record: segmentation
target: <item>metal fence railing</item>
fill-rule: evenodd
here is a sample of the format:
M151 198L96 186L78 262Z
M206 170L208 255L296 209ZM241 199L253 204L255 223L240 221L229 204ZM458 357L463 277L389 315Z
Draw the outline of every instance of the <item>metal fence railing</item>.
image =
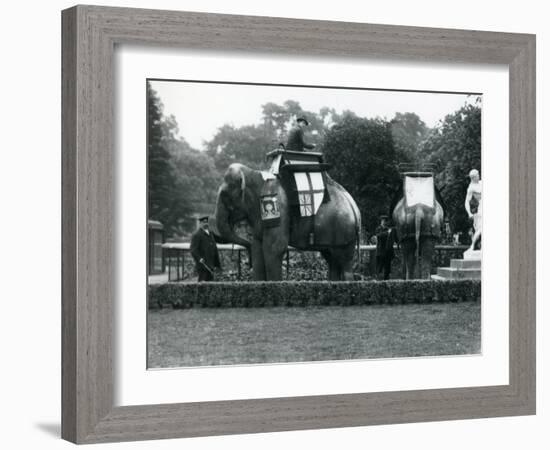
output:
M193 262L190 252L190 242L181 243L166 243L162 245L164 266L168 276L168 281L180 281L194 276ZM217 244L220 255L224 262L224 269L230 264L238 280L243 280L243 270L248 260L248 253L245 247L233 244ZM466 245L436 245L432 261L433 268L442 267L448 266L451 258L462 258L462 254L469 247ZM359 253L358 270L367 275L376 276L376 245L361 244ZM289 275L290 259L291 253L296 252L303 253L304 251L289 247L285 256L283 264L287 279ZM394 265L397 269L401 263L401 253L397 250ZM398 269L393 272L398 275Z

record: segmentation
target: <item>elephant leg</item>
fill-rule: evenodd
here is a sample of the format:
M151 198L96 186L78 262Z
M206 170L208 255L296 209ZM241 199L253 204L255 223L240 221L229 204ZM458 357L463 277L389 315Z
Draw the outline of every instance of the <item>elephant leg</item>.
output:
M430 237L424 237L421 242L421 255L420 262L421 266L419 271L420 273L420 278L425 279L429 279L431 275L432 259L433 254L435 246L435 240Z
M329 251L323 252L323 255L327 261L329 266L329 280L338 281L353 281L353 262L355 247L352 246L341 248L336 248Z
M325 260L327 264L328 267L328 271L327 276L328 280L333 280L333 276L334 276L333 272L333 268L332 257L331 252L327 250L324 250L320 252L322 256Z
M402 275L403 279L407 280L407 273L408 275L406 260L404 253L404 249L403 251L402 256L401 266L402 264Z
M401 248L402 247L403 256L405 268L405 279L411 279L415 278L416 254L416 243L414 239L407 239L402 242Z
M266 276L266 280L273 281L282 281L282 264L284 253L273 254L264 252L265 270Z
M406 254L404 242L401 241L399 244L400 253L401 267L401 276L403 279L407 279L407 273Z
M402 262L402 275L405 280L409 279L409 256L410 250L407 241L403 241L400 243Z
M345 265L346 266L341 266L341 275L340 279L343 281L352 281L354 280L353 267L352 260Z
M281 235L281 227L270 229L264 233L262 246L264 262L265 266L266 280L273 281L282 281L282 265L284 256L288 246L288 236Z
M326 250L320 252L321 254L326 261L328 266L328 280L332 281L336 281L340 280L340 271L335 261L332 251Z
M265 267L264 254L261 242L257 240L253 240L251 246L251 255L252 265L253 273L252 271L254 281L262 281L266 280L266 274Z
M336 256L340 270L340 280L345 281L353 281L354 277L353 270L353 265L355 250L355 242L354 244L341 249L336 250L337 255Z

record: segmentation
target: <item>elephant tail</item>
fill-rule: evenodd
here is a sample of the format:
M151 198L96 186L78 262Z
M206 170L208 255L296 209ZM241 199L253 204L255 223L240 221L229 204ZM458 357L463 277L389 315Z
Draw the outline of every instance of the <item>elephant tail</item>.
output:
M360 253L361 237L362 232L361 221L361 215L354 201L349 203L351 203L351 207L353 211L355 219L356 242L356 255L358 267L360 265L361 257Z
M420 239L421 225L422 221L424 218L424 212L422 208L421 207L417 207L415 211L415 234L416 248L416 252L417 264L420 256Z
M358 218L356 214L356 240L357 238L356 245L356 254L358 267L359 267L361 260L360 250L361 240L361 232L362 234L361 225L361 217L359 214Z

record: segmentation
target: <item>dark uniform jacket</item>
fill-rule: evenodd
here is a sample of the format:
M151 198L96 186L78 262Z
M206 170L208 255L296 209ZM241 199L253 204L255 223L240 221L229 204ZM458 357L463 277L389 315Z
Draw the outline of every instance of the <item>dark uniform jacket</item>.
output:
M197 267L203 269L202 264L198 263L201 257L211 270L216 267L220 268L220 260L215 240L211 231L207 234L201 227L192 236L190 250Z
M393 229L388 227L384 228L379 226L376 230L377 241L377 245L376 252L377 257L388 258L394 258L394 251L395 233Z
M309 144L304 142L304 133L303 129L298 126L295 126L290 130L286 147L286 150L299 151L303 151L306 149L312 149L315 147L313 144Z

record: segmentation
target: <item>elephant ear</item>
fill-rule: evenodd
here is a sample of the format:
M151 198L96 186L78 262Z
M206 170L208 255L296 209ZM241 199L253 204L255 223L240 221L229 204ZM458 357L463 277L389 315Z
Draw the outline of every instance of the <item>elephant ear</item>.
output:
M224 177L224 180L227 184L229 186L239 187L241 192L241 200L244 204L245 197L246 183L246 177L242 167L239 163L235 163L230 165Z

